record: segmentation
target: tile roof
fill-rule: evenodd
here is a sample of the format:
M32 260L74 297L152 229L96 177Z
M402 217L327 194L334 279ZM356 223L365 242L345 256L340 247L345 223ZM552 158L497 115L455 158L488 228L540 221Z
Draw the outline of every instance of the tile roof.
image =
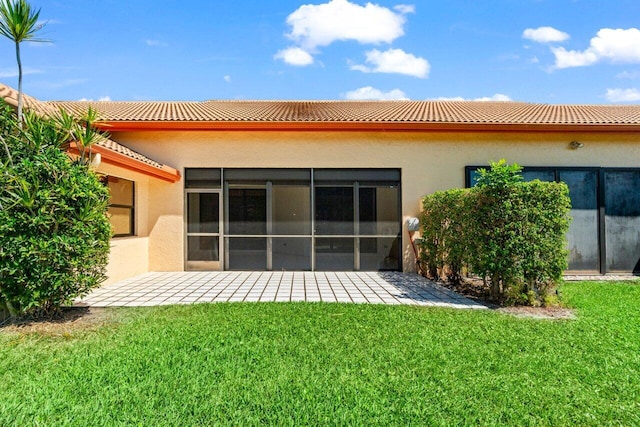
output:
M97 143L99 145L105 148L136 160L154 167L162 169L163 164L153 160L129 148L110 139L105 137L101 137Z
M94 145L94 151L101 153L105 161L117 164L123 165L123 161L131 166L136 170L135 163L145 165L137 171L171 181L175 181L179 179L179 173L174 169L158 162L123 145L118 143L107 137L101 137L98 142ZM41 115L51 116L57 114L62 107L52 103L43 102L23 93L25 108L30 109ZM18 92L14 89L0 83L0 99L4 99L8 104L17 107ZM73 113L80 115L86 112L88 105L86 104L82 109L74 110Z
M145 102L125 101L92 102L50 101L48 105L77 113L84 110L90 105L99 111L102 120L109 123L128 122L221 122L270 123L388 123L447 124L554 125L640 125L640 105L557 105L516 102L432 101L224 101L185 102L167 102L149 101Z
M39 114L48 115L55 114L58 110L58 108L40 101L28 95L23 93L24 107L32 110ZM18 91L10 87L0 83L0 99L4 99L5 102L12 106L17 108L18 104Z

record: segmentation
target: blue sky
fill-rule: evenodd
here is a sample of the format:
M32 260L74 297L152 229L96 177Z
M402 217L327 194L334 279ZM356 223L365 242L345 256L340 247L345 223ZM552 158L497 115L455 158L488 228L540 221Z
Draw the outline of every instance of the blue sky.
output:
M23 45L24 89L29 94L44 100L110 99L119 100L296 99L492 99L547 103L640 103L640 0L432 0L428 1L292 0L179 1L167 0L32 0L33 6L42 8L41 19L48 22L41 35L53 42ZM17 87L17 71L12 42L0 38L0 82Z

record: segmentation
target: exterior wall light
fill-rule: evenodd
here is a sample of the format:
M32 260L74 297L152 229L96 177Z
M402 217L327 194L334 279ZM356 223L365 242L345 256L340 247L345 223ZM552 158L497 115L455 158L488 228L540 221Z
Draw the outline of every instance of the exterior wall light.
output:
M101 162L101 155L100 153L96 153L90 156L90 166L95 169L96 169L100 166Z
M419 231L420 227L419 219L414 217L413 218L409 218L406 220L407 226L409 232L414 232Z
M576 141L571 141L569 144L569 148L574 149L579 149L584 147L584 143L583 143Z

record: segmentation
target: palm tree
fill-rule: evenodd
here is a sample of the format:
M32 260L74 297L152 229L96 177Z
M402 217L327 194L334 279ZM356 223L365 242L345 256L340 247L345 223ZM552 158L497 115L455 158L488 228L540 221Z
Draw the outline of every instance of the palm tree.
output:
M37 23L41 9L32 10L30 4L25 0L0 0L0 34L6 37L15 43L16 55L18 67L18 122L22 123L23 94L22 93L22 67L20 53L20 43L24 41L41 42L45 42L46 40L36 38L35 35L45 25Z

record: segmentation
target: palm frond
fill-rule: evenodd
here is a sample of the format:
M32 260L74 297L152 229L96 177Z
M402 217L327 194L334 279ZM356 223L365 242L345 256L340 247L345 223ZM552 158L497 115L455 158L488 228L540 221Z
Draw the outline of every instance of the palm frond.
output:
M25 0L0 0L0 34L17 43L24 41L43 42L48 41L35 37L36 33L44 27L47 23L38 23L40 13L40 9L32 9L29 3Z

